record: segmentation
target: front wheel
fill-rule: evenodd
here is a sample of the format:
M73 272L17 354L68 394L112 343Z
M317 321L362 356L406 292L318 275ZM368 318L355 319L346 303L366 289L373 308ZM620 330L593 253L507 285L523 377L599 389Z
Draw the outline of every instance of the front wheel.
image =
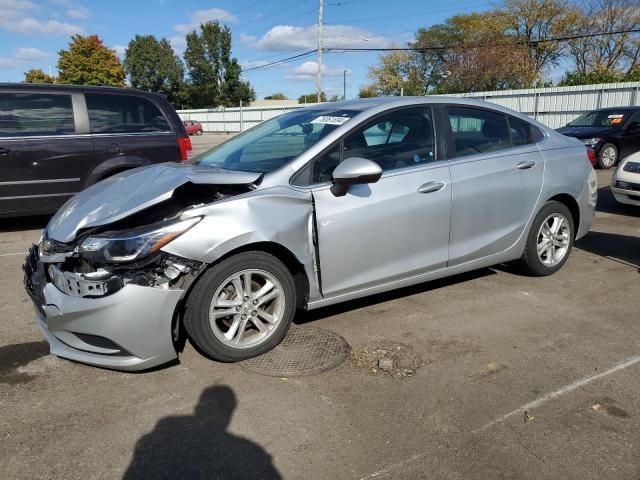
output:
M199 136L203 134L203 131L201 130L197 130L196 132L196 136L197 135Z
M206 355L216 360L228 362L239 361L265 353L277 345L285 336L296 310L296 289L291 273L281 261L269 254L258 251L242 253L228 258L206 271L194 287L187 300L184 321L185 329L193 343Z
M520 260L526 272L534 276L544 276L553 274L563 266L567 259L572 248L575 235L573 219L570 210L563 204L556 201L551 201L546 203L536 216L531 226L527 239L525 250Z
M609 169L616 165L618 158L618 150L616 146L610 143L603 144L598 153L598 166L602 169Z

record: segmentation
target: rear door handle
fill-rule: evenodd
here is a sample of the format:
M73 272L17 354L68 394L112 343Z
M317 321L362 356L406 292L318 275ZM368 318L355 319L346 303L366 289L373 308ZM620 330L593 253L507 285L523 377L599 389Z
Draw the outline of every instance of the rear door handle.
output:
M444 188L446 184L444 182L438 181L432 181L424 184L419 187L417 191L422 194L431 193L439 191Z
M10 153L10 149L4 148L5 147L0 147L0 155L6 155Z
M523 161L517 164L517 168L521 170L528 169L529 169L535 166L537 162L533 161Z

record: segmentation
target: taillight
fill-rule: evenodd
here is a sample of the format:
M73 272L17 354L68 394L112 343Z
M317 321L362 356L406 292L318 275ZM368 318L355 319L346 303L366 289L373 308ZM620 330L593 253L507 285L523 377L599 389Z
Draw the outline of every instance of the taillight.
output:
M188 135L184 137L178 137L178 143L181 157L181 161L186 161L191 155L192 151L192 147L190 139Z
M593 167L595 167L597 162L597 154L595 150L587 147L587 154L588 160Z

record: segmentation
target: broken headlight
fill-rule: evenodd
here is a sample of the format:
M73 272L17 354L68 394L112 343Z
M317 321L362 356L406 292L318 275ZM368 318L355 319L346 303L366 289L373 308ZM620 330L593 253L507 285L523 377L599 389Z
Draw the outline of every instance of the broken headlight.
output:
M79 253L88 260L100 263L116 263L136 261L155 252L191 228L200 221L202 217L196 217L176 222L158 224L126 231L113 232L88 237L79 245Z

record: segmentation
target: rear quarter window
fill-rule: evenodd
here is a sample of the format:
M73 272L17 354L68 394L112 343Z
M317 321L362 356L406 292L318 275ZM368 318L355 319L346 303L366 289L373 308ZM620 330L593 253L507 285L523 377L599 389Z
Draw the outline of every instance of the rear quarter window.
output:
M90 125L92 133L134 133L157 132L167 132L171 131L169 124L159 108L151 101L145 98L125 95L85 93L85 95Z
M71 96L67 94L21 93L0 93L0 136L41 136L62 135L75 133L75 127Z

